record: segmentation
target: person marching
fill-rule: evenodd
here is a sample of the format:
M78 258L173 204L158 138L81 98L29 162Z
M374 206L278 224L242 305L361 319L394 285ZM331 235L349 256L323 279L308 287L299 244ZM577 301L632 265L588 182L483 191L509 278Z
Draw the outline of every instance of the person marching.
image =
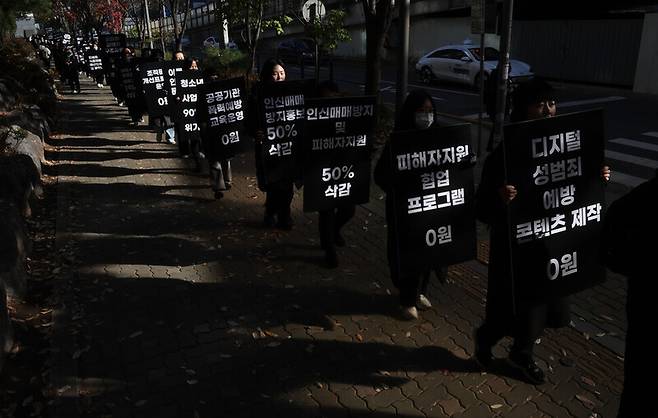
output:
M201 145L204 153L199 152L200 155L204 155L208 162L210 182L214 195L215 199L223 199L224 193L232 188L232 172L230 159L225 158L216 150L218 138L214 137L208 132L207 121L200 121L199 122L201 133ZM219 79L219 75L216 69L208 68L203 71L205 84ZM198 101L196 106L202 106L202 101Z
M386 194L387 249L389 266L391 278L399 293L399 300L402 317L409 320L418 319L418 309L429 309L432 305L426 295L431 272L418 270L408 271L401 268L397 249L396 236L402 232L397 230L395 215L394 200L392 195L393 171L389 157L391 144L389 139L376 165L374 173L374 181ZM432 98L425 90L413 90L407 96L395 124L394 131L425 129L438 125L434 103ZM445 266L435 266L433 269L436 273L440 281L444 282L447 271Z
M542 334L545 328L558 328L566 326L570 323L570 303L568 297L553 297L542 303L524 303L514 298L514 289L510 278L512 270L508 237L507 205L518 195L515 185L506 184L502 145L498 145L485 161L480 184L476 193L476 217L490 227L490 254L486 306L484 322L475 331L475 349L474 358L484 369L493 363L492 349L504 336L511 336L514 341L508 357L509 364L520 371L531 384L542 384L545 380L544 371L536 364L533 353L535 342ZM534 79L517 87L512 99L512 112L509 119L513 122L551 117L555 116L557 109L553 91L550 85L540 79ZM601 171L602 180L607 182L610 177L610 169L605 165Z
M321 247L325 252L325 260L327 267L332 268L338 267L339 263L336 250L336 247L342 247L346 245L345 241L340 232L342 227L354 217L356 208L355 204L344 204L336 208L319 212L319 226ZM318 97L332 97L341 96L338 87L333 81L326 81L318 84Z
M292 179L282 179L265 184L264 171L264 167L262 157L262 149L265 138L265 133L261 130L256 130L254 136L256 141L255 148L255 153L258 183L260 190L266 192L266 197L264 223L267 227L275 226L280 229L287 230L291 230L293 226L290 206L294 195ZM281 82L286 81L286 73L282 61L274 58L269 58L263 65L260 75L260 82L263 84ZM259 112L255 110L259 108L255 103L257 99L253 98L251 106L253 110L248 113L256 116Z

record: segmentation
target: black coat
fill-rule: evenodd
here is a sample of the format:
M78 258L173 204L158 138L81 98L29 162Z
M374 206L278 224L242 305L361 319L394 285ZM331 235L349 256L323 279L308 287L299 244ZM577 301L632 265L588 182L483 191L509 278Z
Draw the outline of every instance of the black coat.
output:
M512 281L510 257L510 251L506 205L499 194L499 190L505 183L502 146L498 146L485 160L480 184L476 193L476 213L479 220L490 227L490 247L486 312L485 322L500 330L506 335L516 336L521 328L533 338L539 337L545 327L560 327L568 325L570 321L570 313L568 297L554 298L546 302L527 299L517 295ZM524 280L524 277L514 277L514 280Z
M655 240L658 235L658 172L657 177L640 185L628 194L613 203L608 209L605 217L601 252L602 260L612 271L628 276L627 301L626 309L628 321L625 352L624 387L621 398L619 418L658 416L658 405L654 402L651 386L644 383L654 376L658 369L655 364L655 345L643 340L645 332L639 328L641 322L653 323L658 313L654 299L655 292L653 287L658 276L655 265L656 249Z

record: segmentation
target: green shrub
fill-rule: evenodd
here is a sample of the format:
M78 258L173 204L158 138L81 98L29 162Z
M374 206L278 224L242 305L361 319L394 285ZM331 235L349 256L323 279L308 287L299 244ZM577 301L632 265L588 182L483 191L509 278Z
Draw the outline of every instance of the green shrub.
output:
M225 79L235 77L244 76L248 67L250 58L243 52L238 50L207 47L204 50L203 68L215 70L218 73L219 77Z

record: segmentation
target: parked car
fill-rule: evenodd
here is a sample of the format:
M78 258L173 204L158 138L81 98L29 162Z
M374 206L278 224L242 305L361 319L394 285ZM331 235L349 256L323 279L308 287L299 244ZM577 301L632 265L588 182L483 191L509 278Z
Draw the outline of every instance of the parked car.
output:
M315 60L315 44L313 39L307 38L296 38L283 41L277 46L276 53L277 57L285 63L289 64L294 63L299 64L303 61L305 63L313 64ZM326 51L322 50L320 51L320 58L321 62L326 62L328 55Z
M215 36L210 36L203 41L203 47L206 47L219 48L220 46L219 40L214 37Z
M214 36L210 36L203 41L203 47L220 48L222 47L222 42L220 42L220 39ZM226 46L227 49L232 49L237 50L238 48L236 43L232 41L229 41Z
M435 80L453 82L478 87L480 82L480 63L481 51L480 47L470 44L450 45L433 50L421 57L416 65L416 69L424 83L428 84ZM534 76L530 65L521 61L512 59L511 64L510 77L519 81L526 78L530 78ZM498 64L499 52L494 47L484 47L484 72L485 82L491 72Z

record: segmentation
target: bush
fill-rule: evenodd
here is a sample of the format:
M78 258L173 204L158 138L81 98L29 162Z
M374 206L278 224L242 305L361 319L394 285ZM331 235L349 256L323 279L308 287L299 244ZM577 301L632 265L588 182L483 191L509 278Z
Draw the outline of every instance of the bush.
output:
M54 83L52 78L48 72L43 68L43 63L37 56L31 45L26 41L22 39L13 39L3 44L0 48L0 68L2 68L2 78L7 78L12 79L19 83L28 94L21 95L20 99L23 103L39 105L44 112L51 115L54 110L56 100L53 88Z
M247 54L238 50L207 47L203 53L204 57L203 64L203 69L212 69L218 72L219 77L224 79L236 77L244 76L247 70L249 63L249 58Z

